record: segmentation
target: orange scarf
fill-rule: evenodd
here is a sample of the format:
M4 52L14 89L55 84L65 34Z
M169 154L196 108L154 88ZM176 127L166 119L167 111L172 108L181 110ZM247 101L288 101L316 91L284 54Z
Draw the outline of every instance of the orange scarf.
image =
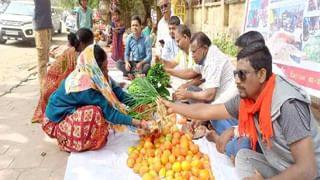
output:
M273 73L267 82L265 88L264 88L255 102L250 99L244 99L240 100L239 123L239 135L249 136L251 143L253 149L255 150L258 137L257 136L257 131L254 120L254 114L259 111L259 125L263 140L267 142L269 149L271 146L270 139L273 135L272 123L271 116L271 108L273 91L275 86L275 77L276 77Z

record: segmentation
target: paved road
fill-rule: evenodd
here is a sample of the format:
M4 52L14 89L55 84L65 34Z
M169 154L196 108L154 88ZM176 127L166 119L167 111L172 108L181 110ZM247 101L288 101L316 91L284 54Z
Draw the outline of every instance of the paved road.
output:
M11 88L15 86L20 82L25 79L31 74L36 72L36 66L37 62L36 55L36 50L32 43L28 42L9 41L5 44L0 44L0 96L8 92ZM66 43L66 34L62 34L58 35L54 35L52 43L53 45Z
M4 45L0 45L0 180L61 180L64 176L68 153L59 151L56 143L44 135L39 124L31 124L31 118L39 96L38 82L36 72L36 50L31 44L12 41ZM53 44L58 44L65 43L66 34L53 37Z

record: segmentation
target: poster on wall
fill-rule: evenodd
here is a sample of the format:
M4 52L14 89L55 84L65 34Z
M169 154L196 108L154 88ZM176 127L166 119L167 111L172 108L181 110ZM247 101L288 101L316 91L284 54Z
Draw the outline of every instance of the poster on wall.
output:
M173 3L174 14L180 17L183 22L185 22L186 18L186 4L184 0L174 0Z
M273 63L280 68L284 75L289 79L293 80L305 88L311 96L320 97L320 15L320 0L247 0L244 27L244 32L253 30L261 32L266 40L269 49L273 57Z

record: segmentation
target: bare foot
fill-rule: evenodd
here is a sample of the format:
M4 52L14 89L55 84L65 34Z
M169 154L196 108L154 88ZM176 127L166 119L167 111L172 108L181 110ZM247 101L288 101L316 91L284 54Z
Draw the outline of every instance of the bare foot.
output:
M214 131L216 130L210 130L206 135L206 139L211 142L217 142L217 140L219 137L219 135Z

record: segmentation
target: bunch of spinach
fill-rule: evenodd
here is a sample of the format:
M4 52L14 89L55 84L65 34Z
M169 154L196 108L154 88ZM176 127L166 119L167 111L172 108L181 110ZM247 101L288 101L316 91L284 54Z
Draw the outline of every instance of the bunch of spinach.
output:
M164 65L162 64L157 63L151 67L147 75L147 80L150 82L160 95L162 97L166 97L170 95L169 91L167 89L170 83L170 76L166 73L164 69Z

